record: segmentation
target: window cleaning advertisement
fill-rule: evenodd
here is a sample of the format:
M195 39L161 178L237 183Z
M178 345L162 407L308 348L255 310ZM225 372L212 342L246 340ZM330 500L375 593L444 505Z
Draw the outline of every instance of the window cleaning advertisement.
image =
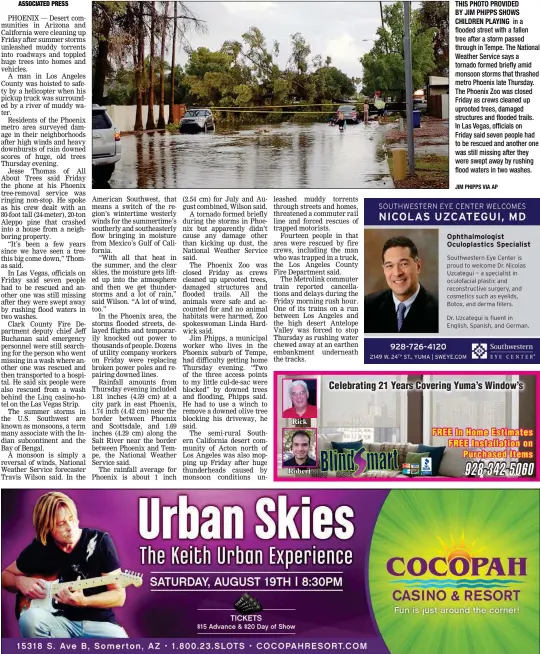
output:
M455 482L496 480L503 481L534 481L539 479L537 462L538 442L537 409L538 373L462 372L408 373L300 371L274 373L275 446L274 481L385 481L389 479L406 483L410 480Z
M4 579L17 567L20 577L16 589L5 584L2 593L2 653L11 654L26 649L94 651L98 649L288 651L308 649L370 652L374 654L467 653L537 654L539 631L539 490L412 490L353 489L328 492L321 490L235 490L225 493L214 490L73 490L60 493L31 490L2 491L2 563ZM49 526L43 506L62 495L62 524ZM111 597L122 596L120 605L105 607L100 595ZM76 536L76 545L68 552L65 543ZM72 630L80 630L79 639L67 638ZM37 585L46 589L38 599Z
M534 295L534 283L530 274L538 246L539 199L403 199L387 200L369 198L364 200L364 328L365 335L364 360L366 364L398 364L411 362L503 364L533 364L539 362L540 342L540 325L534 302L529 301Z

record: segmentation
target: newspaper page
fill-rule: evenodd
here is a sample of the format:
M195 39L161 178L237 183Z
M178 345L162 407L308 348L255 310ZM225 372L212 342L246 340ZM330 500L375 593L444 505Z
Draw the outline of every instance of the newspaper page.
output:
M1 550L1 652L15 654L23 650L359 651L380 654L536 654L540 653L538 420L540 329L534 274L539 231L540 78L539 4L532 0L487 0L348 2L5 0L0 9L1 204L0 344Z

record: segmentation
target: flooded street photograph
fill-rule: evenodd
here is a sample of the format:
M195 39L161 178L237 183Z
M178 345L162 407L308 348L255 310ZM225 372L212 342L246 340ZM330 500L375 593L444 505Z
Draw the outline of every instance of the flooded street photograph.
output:
M337 127L324 124L300 125L284 123L279 125L243 129L235 132L220 132L218 127L215 132L173 135L165 133L129 135L122 138L122 158L110 181L111 188L355 188L394 188L382 146L384 128L375 123L348 125L342 133Z
M302 2L285 2L162 2L96 3L93 17L92 174L94 188L129 189L371 189L448 188L449 171L448 150L448 3L415 2L411 12L406 2L354 2L340 3ZM411 44L406 58L404 42Z

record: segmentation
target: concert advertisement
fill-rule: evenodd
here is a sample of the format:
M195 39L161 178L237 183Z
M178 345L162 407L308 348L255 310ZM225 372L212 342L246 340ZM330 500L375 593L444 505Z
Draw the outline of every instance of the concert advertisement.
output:
M2 490L2 653L10 654L21 649L21 638L36 638L35 647L49 649L134 649L283 650L308 649L340 649L381 654L417 654L421 652L537 654L539 634L539 491L535 489L418 490L414 489L291 490L220 490L69 490L61 492L30 490ZM62 501L61 526L53 525L42 547L32 521L39 525L44 498ZM12 570L21 588L23 575L35 595L36 584L46 584L46 598L35 600L15 591ZM97 610L99 630L89 636L84 611ZM75 542L70 558L61 538ZM99 594L112 598L107 609ZM75 555L79 564L67 566ZM121 593L121 605L114 599Z

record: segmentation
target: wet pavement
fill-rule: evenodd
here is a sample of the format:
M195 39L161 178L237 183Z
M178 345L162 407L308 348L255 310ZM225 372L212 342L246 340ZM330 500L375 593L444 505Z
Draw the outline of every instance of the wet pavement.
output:
M447 156L449 151L448 144L448 137L425 137L424 139L420 138L415 139L415 155L418 156L428 155ZM390 149L402 148L407 149L407 141L391 143L388 148Z
M258 127L231 132L220 131L196 134L171 134L163 132L122 136L122 156L110 181L110 188L167 188L171 189L246 188L305 188L309 189L330 188L394 188L382 147L385 128L374 122L367 124L348 125L342 134L336 126L331 127L326 124L297 125L288 123Z
M433 155L444 157L449 157L449 145L448 124L447 120L426 119L422 119L421 128L414 130L415 156ZM400 131L397 128L397 120L396 123L388 125L389 129L386 135L387 146L389 149L402 148L407 149L406 126L404 130Z

